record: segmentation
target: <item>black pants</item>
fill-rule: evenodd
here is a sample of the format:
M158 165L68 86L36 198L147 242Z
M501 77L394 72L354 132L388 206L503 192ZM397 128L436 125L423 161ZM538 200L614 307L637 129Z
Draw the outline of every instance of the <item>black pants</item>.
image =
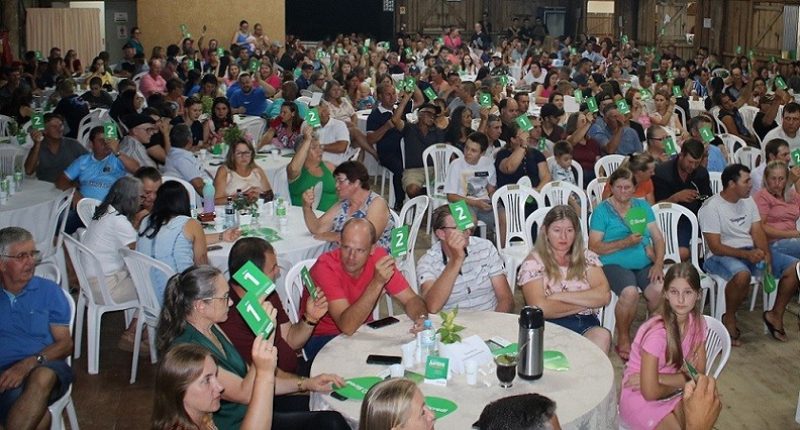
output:
M380 164L390 170L393 174L393 184L395 195L395 207L401 207L404 200L405 194L402 184L403 166L402 155L399 153L379 152Z
M285 430L289 429L296 430L350 430L350 427L342 415L334 411L317 411L313 412L274 412L273 416L272 429L279 430Z

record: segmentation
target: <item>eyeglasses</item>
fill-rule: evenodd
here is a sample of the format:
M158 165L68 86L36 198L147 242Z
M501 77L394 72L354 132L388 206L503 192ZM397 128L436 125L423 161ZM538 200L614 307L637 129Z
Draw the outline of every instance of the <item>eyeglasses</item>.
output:
M229 292L225 292L221 297L213 297L202 299L205 301L222 300L227 301L229 298L230 293Z
M22 252L16 255L0 255L0 257L15 259L21 261L27 259L31 259L37 262L41 260L41 251L37 250L26 252Z

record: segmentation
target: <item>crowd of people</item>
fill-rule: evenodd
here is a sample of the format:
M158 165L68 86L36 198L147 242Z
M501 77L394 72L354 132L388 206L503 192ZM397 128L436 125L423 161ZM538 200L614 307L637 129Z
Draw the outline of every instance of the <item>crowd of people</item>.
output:
M706 328L700 307L700 269L725 281L718 288L727 310L721 318L735 346L742 343L735 312L747 296L753 274L773 275L777 285L775 305L762 316L772 338L787 342L782 316L798 288L800 198L794 189L800 173L788 154L800 146L800 108L789 91L800 91L800 62L785 76L774 61L764 65L742 56L728 65L702 47L694 58L681 59L674 46L641 47L632 40L552 37L540 19L519 26L516 18L505 32L493 33L478 22L468 43L454 27L437 37L401 33L388 43L353 34L308 45L289 35L284 41L270 40L259 26L242 21L228 46L204 35L146 53L135 28L116 66L103 51L83 71L74 51L51 50L46 60L28 52L22 61L5 66L0 77L0 112L23 125L44 109L43 130L30 128L31 147L24 164L25 172L60 189L76 189L65 232L87 229L81 241L102 260L106 286L115 301L135 300L136 292L117 249L132 248L167 264L177 275L152 279L163 306L157 336L159 360L153 428L349 428L338 412L309 412L307 392L326 392L344 383L338 374L309 375L310 365L324 345L339 334L351 335L368 320L380 298L388 293L404 310L417 332L428 314L445 310L513 312L516 305L504 261L493 241L459 230L447 206L431 209L431 245L417 261L416 279L406 279L389 253L395 212L410 198L437 193L449 202L465 201L475 220L487 225L487 238L505 235L505 219L495 222L491 198L499 189L526 179L536 191L557 180L585 189L596 176L595 163L606 154L624 155L622 166L606 173L605 188L588 221L576 201L550 208L516 277L523 303L541 308L547 320L586 337L607 354L613 348L626 365L620 402L620 419L631 428L711 428L721 408L713 377L691 378L688 367L704 373ZM32 428L48 419L45 406L68 388L73 373L63 360L71 351L67 311L55 284L33 275L38 256L31 234L19 228L0 229L0 341L13 347L0 352L0 418L7 428ZM256 162L256 152L265 146L294 152L286 170L291 205L301 206L306 229L328 245L309 272L321 293L301 298L300 321L292 324L275 293L261 304L278 325L270 339L254 336L236 309L245 289L226 276L251 261L273 280L280 275L275 248L261 238L241 238L237 227L209 234L191 212L205 185L213 183L218 206L241 192L249 197L274 197L266 172ZM362 428L433 428L433 418L416 386L401 379L378 383L365 397L360 420ZM487 406L479 421L481 429L504 428L496 423L526 419L559 428L554 403L545 397L534 395L507 398ZM681 261L665 262L665 238L651 206L662 201L682 205L697 217L706 248L702 267L692 266L691 222L683 217L677 227ZM212 176L196 156L222 142L236 125L234 115L262 117L269 124L263 136L241 135L231 142L223 163ZM425 149L444 142L453 150L442 189L427 190ZM110 138L101 127L92 128L85 143L77 141L80 121L94 109L107 109L122 135ZM372 188L365 156L392 172L394 206ZM765 152L763 163L750 169L725 144L730 135ZM208 245L234 241L225 269L208 266ZM615 333L601 326L597 312L611 301L617 296ZM85 196L101 202L85 226L75 207ZM632 334L640 294L645 296L650 317ZM118 341L121 348L132 349L134 321ZM749 124L740 112L749 106L759 111ZM163 179L162 174L184 179L193 189ZM712 172L721 178L721 192L712 192ZM641 231L627 221L633 214L643 217ZM307 114L316 108L320 126L311 126ZM357 111L365 111L366 130L359 129ZM689 102L704 102L703 112L693 113ZM525 408L540 411L532 416L517 413Z

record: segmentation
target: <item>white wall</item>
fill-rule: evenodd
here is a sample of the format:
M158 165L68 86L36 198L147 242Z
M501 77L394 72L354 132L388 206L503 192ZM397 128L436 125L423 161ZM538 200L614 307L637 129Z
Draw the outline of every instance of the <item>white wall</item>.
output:
M612 0L603 1L599 0L589 0L587 3L587 12L591 13L614 14L614 1Z

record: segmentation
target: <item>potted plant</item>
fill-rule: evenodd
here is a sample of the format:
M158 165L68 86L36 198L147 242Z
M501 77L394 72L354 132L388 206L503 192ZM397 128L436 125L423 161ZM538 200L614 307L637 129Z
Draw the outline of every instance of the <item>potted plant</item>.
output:
M442 326L436 331L440 336L440 340L442 344L453 344L461 341L461 337L459 334L465 327L455 323L455 319L458 313L458 307L450 311L442 311L438 314L442 319Z

